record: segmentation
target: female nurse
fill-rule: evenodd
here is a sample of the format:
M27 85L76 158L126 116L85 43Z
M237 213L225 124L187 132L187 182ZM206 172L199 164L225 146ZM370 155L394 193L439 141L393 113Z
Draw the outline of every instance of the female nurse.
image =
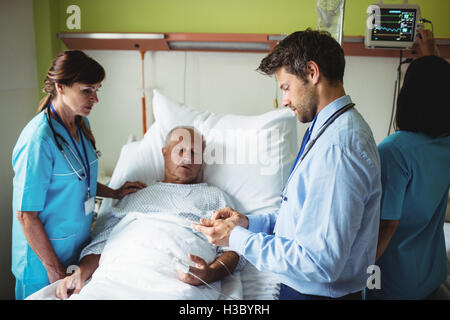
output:
M98 163L95 140L86 117L90 114L94 104L98 102L97 93L105 76L105 72L102 66L82 52L74 50L62 52L55 58L46 76L44 90L48 95L41 102L37 114L22 131L13 151L12 162L15 175L13 181L13 212L12 271L16 279L15 299L23 299L47 285L65 277L68 266L77 264L80 251L87 243L89 239L95 201L95 196L121 198L146 186L140 182L126 182L121 188L114 190L97 182Z
M422 30L419 45L424 56L413 61L406 72L403 85L397 100L396 125L399 130L382 141L378 147L381 161L381 177L383 190L381 205L381 216L376 263L381 269L381 289L366 290L367 299L439 299L438 290L447 277L447 260L443 227L450 183L450 115L449 111L450 91L450 63L437 56L433 38L430 31Z

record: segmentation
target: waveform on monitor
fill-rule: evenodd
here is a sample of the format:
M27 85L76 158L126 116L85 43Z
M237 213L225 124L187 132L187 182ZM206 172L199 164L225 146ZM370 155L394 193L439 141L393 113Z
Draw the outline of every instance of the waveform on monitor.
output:
M378 30L384 30L390 32L399 32L400 30L400 28L391 28L382 26L380 27L375 28Z

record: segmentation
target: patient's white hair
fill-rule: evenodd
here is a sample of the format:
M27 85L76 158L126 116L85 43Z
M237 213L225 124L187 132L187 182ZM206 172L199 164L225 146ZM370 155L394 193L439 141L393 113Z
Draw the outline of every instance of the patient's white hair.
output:
M195 134L199 134L202 140L202 146L204 149L205 145L205 140L202 134L199 130L192 126L179 126L172 128L167 135L165 141L165 146L168 146L169 144L173 139L172 140L172 135L175 130L180 129L192 130L194 133Z

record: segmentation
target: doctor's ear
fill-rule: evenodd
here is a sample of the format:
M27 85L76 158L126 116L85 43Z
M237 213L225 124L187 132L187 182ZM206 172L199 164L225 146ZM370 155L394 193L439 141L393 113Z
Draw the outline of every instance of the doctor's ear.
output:
M320 78L320 71L319 67L315 61L309 61L307 64L307 69L308 75L311 80L313 84L317 84Z
M165 147L162 148L162 153L164 157L166 156L167 148Z

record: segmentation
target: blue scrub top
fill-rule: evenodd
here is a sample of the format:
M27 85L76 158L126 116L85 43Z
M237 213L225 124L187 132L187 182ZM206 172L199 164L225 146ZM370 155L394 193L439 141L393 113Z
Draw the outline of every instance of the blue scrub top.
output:
M87 182L84 178L81 182L58 148L56 144L45 113L41 112L32 119L22 131L13 151L12 162L14 172L13 187L13 220L12 243L12 271L16 278L28 284L48 282L47 272L40 260L28 244L16 215L17 211L37 211L50 241L60 262L66 267L73 264L78 264L79 254L89 239L93 213L85 214L84 204L87 198ZM75 157L65 143L58 139L72 165L81 176L83 171L78 154L67 132L59 122L51 118L53 127L68 143L79 160ZM91 170L91 177L90 182L91 196L95 196L97 187L98 162L96 154L91 143L82 133ZM74 140L84 157L81 141ZM84 118L88 125L88 120Z
M404 131L399 131L380 142L379 148L382 170L382 182L383 190L381 208L381 219L388 220L399 220L398 228L390 241L386 250L376 263L380 267L381 275L381 290L366 290L369 298L394 299L422 299L429 295L443 283L447 276L447 262L443 226L450 183L450 137L432 138L423 134Z

